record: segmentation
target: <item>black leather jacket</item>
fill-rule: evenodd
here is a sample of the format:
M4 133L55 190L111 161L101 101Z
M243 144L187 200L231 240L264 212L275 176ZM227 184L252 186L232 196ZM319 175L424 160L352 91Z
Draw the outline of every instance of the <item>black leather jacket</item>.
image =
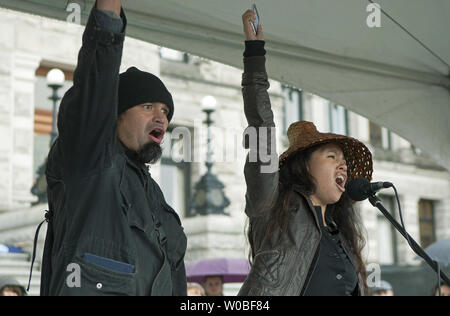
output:
M251 239L255 253L252 268L239 293L244 296L260 295L265 296L295 296L302 295L310 277L311 272L316 262L315 257L321 238L321 231L316 213L310 199L297 190L293 205L297 206L289 215L287 230L277 247L272 248L264 238L269 220L268 214L269 208L277 197L278 191L278 170L271 172L260 172L261 162L250 162L249 157L256 154L251 152L259 148L247 145L250 149L244 169L247 186L245 211L249 219L251 227ZM268 91L269 84L265 67L265 57L258 56L244 58L244 71L242 83L243 88L244 108L249 127L275 127ZM349 245L343 240L344 247L350 255L351 262L356 267L356 258L353 253L349 251ZM358 288L360 296L364 294L362 278L358 275ZM271 137L267 137L267 148L271 148ZM273 240L277 240L278 234L274 233ZM275 157L277 153L271 152ZM260 147L264 145L260 143Z
M117 138L117 114L119 74L125 32L117 34L101 28L94 14L90 15L83 37L83 42L74 76L74 84L62 100L58 120L59 135L49 153L46 173L48 185L48 198L51 215L44 250L41 286L41 295L186 295L186 276L184 262L187 241L178 215L165 201L160 188L150 175L147 167L133 158L133 153L123 146ZM125 16L122 10L122 18L126 26Z

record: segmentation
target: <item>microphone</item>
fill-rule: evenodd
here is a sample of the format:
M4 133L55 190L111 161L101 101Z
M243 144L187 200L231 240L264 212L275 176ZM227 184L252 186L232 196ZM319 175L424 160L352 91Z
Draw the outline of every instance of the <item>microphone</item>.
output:
M350 198L355 201L360 201L364 200L370 196L373 195L380 190L386 188L392 187L394 185L389 182L370 182L364 178L357 178L350 181L345 185L346 191Z

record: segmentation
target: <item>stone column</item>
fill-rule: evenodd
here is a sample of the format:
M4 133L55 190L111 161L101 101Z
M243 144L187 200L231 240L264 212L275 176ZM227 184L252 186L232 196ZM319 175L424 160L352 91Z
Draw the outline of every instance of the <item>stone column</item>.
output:
M1 167L0 210L5 211L11 211L18 208L29 206L34 199L30 191L33 179L33 144L34 122L34 102L35 72L39 65L40 60L37 56L15 50L14 54L3 54L5 58L1 58L4 70L0 74L1 87L0 92L0 112L1 146L0 163Z
M363 222L364 228L366 231L366 245L363 251L363 258L369 263L378 263L379 261L378 255L377 251L378 247L382 247L384 245L379 245L377 234L378 224L377 220L377 216L380 211L372 206L367 200L354 205L355 208L360 210L361 217Z
M405 195L400 197L400 201L402 209L403 218L406 229L410 236L420 245L420 234L418 212L418 206L419 198L415 195ZM398 233L398 243L397 241L398 248L398 252L399 264L420 264L422 261L415 259L417 255L413 251L408 244L406 240L403 236ZM399 216L396 216L397 221L401 223Z
M0 126L0 212L10 209L12 205L12 168L13 134L12 122L13 114L13 106L14 100L12 88L13 86L12 70L13 60L13 56L12 51L0 43Z
M450 199L443 199L435 202L434 207L434 220L436 236L436 240L444 239L450 237Z

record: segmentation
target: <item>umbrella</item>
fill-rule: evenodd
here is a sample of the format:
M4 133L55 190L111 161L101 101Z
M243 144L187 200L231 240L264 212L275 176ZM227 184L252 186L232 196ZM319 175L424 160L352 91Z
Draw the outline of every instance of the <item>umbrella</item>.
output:
M439 263L444 266L450 265L450 239L442 239L432 244L425 249L425 251L433 260L438 262Z
M246 278L247 275L250 270L250 265L248 259L224 258L216 258L214 259L203 259L187 265L186 269L188 282L192 282L203 283L206 276L223 276L223 283L243 282Z

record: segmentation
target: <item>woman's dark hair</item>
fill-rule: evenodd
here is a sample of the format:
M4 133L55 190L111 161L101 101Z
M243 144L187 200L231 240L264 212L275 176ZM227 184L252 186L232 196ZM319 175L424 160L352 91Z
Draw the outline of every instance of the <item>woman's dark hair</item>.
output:
M287 159L280 168L279 173L279 192L278 197L270 208L268 226L265 237L272 247L276 247L285 233L287 228L288 220L291 210L295 209L298 205L293 205L293 199L295 195L294 188L307 196L313 195L316 190L315 180L309 172L307 167L313 152L319 148L322 144L304 150ZM340 232L351 248L357 259L357 264L356 271L361 274L364 281L364 286L367 290L365 265L361 253L365 245L364 229L358 212L353 206L353 202L344 191L338 202L334 204L334 211L327 213L327 220L331 220L335 222ZM248 237L250 245L250 261L255 255L253 247L251 224L248 230ZM279 238L274 238L274 232L281 232L276 234Z

